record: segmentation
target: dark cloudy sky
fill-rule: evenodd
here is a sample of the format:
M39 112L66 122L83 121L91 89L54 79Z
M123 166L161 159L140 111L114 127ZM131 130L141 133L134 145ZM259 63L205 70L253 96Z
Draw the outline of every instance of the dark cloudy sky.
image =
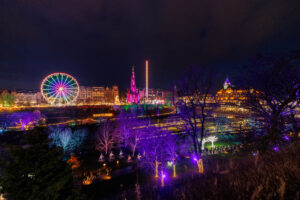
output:
M234 74L240 65L259 53L267 54L272 53L285 52L300 48L300 0L294 0L0 0L0 88L27 88L38 89L43 77L50 73L60 71L69 73L76 77L81 85L97 86L116 84L124 88L129 85L131 65L136 65L137 86L143 87L144 69L144 61L147 57L150 61L150 86L159 87L167 87L180 73L185 67L193 64L210 66L216 68L222 76Z

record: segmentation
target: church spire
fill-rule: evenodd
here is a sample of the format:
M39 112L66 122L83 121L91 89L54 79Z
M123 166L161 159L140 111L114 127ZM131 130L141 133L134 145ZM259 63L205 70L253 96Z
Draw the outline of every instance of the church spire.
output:
M231 86L231 84L229 80L228 75L226 78L223 86L225 90L229 87Z
M139 99L139 95L138 91L136 87L135 78L134 66L132 66L132 72L130 85L130 89L128 90L127 97L127 102L130 103L138 103Z
M136 90L135 77L134 66L132 66L132 71L131 82L130 89L133 94Z

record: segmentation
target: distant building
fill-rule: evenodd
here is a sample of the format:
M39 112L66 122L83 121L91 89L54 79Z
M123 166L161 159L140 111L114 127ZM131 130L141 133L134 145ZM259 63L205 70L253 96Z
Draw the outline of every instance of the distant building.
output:
M144 88L139 90L140 101L143 103L158 104L164 104L168 102L172 103L174 100L174 92L169 90L158 89L148 88L148 99L146 96L146 89Z
M119 90L117 86L114 86L111 88L106 87L105 92L105 102L107 103L116 104L120 103L119 98Z
M230 83L230 82L227 76L226 79L223 85L223 89L222 89L217 92L216 97L217 102L222 103L229 103L240 104L241 102L246 100L246 95L248 91L249 90L237 89Z
M19 90L15 92L14 91L15 99L15 105L20 106L35 106L40 105L43 101L42 93L31 90Z
M107 104L113 104L118 103L119 93L119 91L118 86L106 87L92 87L80 86L80 90L79 95L77 100L77 104L90 104L94 105Z
M223 87L225 90L229 87L232 87L228 77L227 76L223 85Z

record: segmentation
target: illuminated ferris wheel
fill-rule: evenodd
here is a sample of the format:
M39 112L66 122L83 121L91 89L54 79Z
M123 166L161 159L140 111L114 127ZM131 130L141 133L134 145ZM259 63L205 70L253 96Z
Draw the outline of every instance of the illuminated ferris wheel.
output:
M53 73L44 78L41 85L41 92L43 96L47 102L53 105L57 105L61 106L70 104L76 100L79 94L79 85L75 78L68 74L64 73Z

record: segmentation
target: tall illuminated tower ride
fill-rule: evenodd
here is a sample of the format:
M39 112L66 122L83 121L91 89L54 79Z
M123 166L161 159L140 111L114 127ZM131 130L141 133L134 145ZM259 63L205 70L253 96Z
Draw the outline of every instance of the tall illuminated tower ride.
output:
M139 94L137 88L136 89L135 76L134 67L132 67L132 71L131 80L130 88L127 93L127 103L133 103L137 104L139 101Z
M149 89L148 80L148 69L149 63L147 59L145 62L145 67L146 77L145 81L146 79L146 85L145 86L146 92L145 97L146 95L146 102L148 99L148 87Z

